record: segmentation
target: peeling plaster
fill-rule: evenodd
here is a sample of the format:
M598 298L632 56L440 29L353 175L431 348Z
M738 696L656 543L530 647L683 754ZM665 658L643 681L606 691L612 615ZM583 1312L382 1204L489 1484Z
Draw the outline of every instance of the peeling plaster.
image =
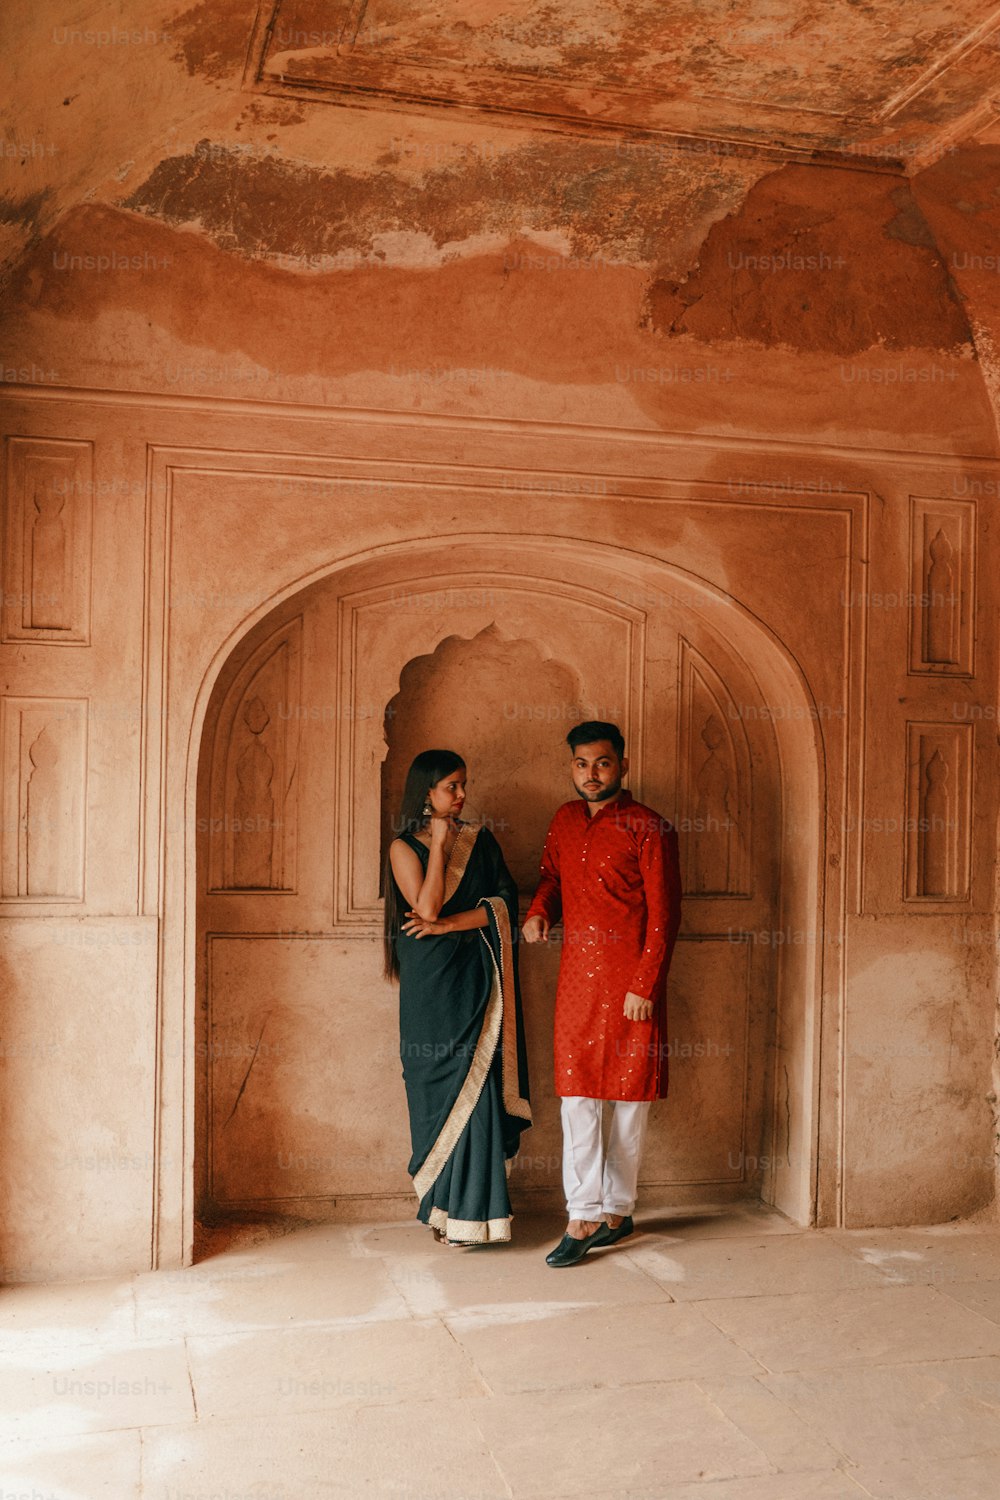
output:
M649 289L648 316L651 330L666 335L691 334L707 343L737 339L758 345L821 350L848 356L875 347L940 349L968 355L973 347L972 333L928 226L906 188L887 179L840 170L789 166L772 173L752 187L741 207L711 227L692 275L681 279L658 276Z
M639 263L666 252L700 219L733 211L763 168L744 161L697 162L681 153L622 156L615 146L537 140L508 151L478 151L475 144L428 146L427 171L416 182L390 168L401 161L405 146L384 154L382 169L369 172L292 163L275 154L217 145L205 140L188 153L165 159L121 205L175 225L194 222L221 247L248 256L345 257L345 263L378 258L376 242L391 234L423 235L436 248L465 245L478 254L479 236L523 232L538 236L558 235L574 256L602 256ZM413 263L412 242L407 243L404 263Z
M190 76L200 75L215 82L241 73L253 17L253 7L244 0L203 0L169 22L169 33L181 43L173 54L175 60L184 64Z

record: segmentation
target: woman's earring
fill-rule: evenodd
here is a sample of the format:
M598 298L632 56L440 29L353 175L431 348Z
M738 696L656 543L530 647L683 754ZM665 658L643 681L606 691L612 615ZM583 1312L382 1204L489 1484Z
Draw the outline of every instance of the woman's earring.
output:
M425 801L422 811L422 816L426 818L431 816L433 810L429 802Z

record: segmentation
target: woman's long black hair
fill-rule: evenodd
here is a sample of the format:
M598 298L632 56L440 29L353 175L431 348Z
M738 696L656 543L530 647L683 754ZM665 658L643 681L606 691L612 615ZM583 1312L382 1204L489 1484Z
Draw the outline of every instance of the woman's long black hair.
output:
M422 752L415 757L407 773L400 810L393 824L393 837L398 837L405 832L417 833L424 828L428 820L423 811L430 788L452 773L466 767L463 758L451 750L433 749ZM403 912L387 849L384 870L384 977L398 981L399 969L395 940L398 935Z

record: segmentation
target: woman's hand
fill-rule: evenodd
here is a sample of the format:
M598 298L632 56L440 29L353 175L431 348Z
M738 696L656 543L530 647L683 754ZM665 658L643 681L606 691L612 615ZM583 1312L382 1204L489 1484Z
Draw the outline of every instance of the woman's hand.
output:
M429 831L431 848L439 847L444 848L452 828L452 823L449 817L433 816L429 821Z
M449 918L439 918L432 920L424 919L412 911L407 911L405 920L401 923L401 931L417 939L430 935L446 935L452 931Z

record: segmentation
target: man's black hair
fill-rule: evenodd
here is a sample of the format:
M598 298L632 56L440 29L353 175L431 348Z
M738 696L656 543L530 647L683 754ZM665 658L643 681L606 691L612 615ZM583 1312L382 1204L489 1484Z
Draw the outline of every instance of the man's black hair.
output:
M624 757L625 741L620 729L615 724L602 721L585 721L572 728L567 736L567 743L574 754L579 745L592 743L605 740L611 743L620 761Z

